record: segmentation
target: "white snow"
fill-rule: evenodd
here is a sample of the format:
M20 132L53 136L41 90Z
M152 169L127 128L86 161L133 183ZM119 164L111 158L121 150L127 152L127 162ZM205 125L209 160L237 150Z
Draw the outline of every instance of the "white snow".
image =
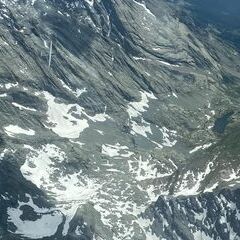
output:
M6 132L8 136L13 137L15 137L15 135L22 134L31 136L35 135L35 131L31 129L24 129L16 125L10 125L5 127L4 126L4 131Z
M198 191L201 185L201 183L207 175L211 172L211 168L213 167L213 163L211 162L209 162L204 172L198 172L195 174L191 171L187 171L185 175L184 173L183 180L182 178L180 185L179 183L178 192L174 194L176 195L174 196L179 196L184 195L182 196L196 195L200 192Z
M173 138L175 138L177 133L175 130L169 130L169 129L165 127L161 127L163 128L160 128L161 133L162 131L163 138L163 142L162 144L163 146L172 147L176 145L177 141L176 139L173 139L171 142L170 137Z
M135 164L135 166L137 166L134 171L136 175L136 180L141 181L147 180L150 179L155 179L163 177L169 176L173 173L170 171L169 173L161 174L162 173L158 172L157 165L158 165L156 161L154 161L152 157L147 158L143 160L142 156L140 156L138 160L137 158L137 162L130 162L129 160L130 164L136 163Z
M149 93L145 91L142 91L140 92L141 96L141 100L138 102L131 102L129 103L127 109L127 113L129 114L130 120L132 117L136 117L141 116L141 113L145 112L149 106L148 103L149 102L148 98L153 99L157 99L154 95L153 93Z
M133 1L133 2L140 6L150 15L155 18L155 16L146 6L145 1L144 1L141 3L134 0Z
M214 189L218 186L218 182L215 183L210 187L205 188L204 192L213 192Z
M57 99L47 92L44 92L45 99L47 100L48 108L47 112L48 118L48 125L44 126L50 129L54 132L61 137L65 137L70 139L79 138L80 134L89 126L88 120L95 122L103 122L107 120L107 119L111 119L110 116L105 113L106 107L103 113L96 114L93 116L89 116L85 111L85 109L77 104L68 104L57 102ZM86 90L82 90L78 94L82 94Z
M47 41L45 40L43 40L44 46L45 48L49 48L47 44Z
M166 65L167 66L178 67L180 66L176 64L172 64L168 62L160 60L157 61L160 62L162 64ZM158 49L154 48L156 49L152 49L156 51Z
M74 104L68 104L60 103L56 102L54 97L50 94L48 92L44 92L44 95L47 101L48 107L47 113L48 117L48 123L52 125L45 127L52 129L55 133L61 137L72 138L78 138L81 132L85 129L89 127L88 121L86 119L82 119L79 117L82 117L82 113L84 109L78 105ZM79 118L77 118L71 114L73 113L78 114Z
M239 179L238 172L237 170L237 172L233 169L231 169L230 172L229 176L227 177L229 178L223 178L223 181L228 182L238 179Z
M128 151L128 147L126 146L122 146L118 143L114 145L106 144L107 145L102 145L102 154L106 155L110 157L120 157L118 156L125 157L129 157L134 154L132 153L134 152Z
M20 170L25 178L30 181L34 184L39 188L46 191L60 203L57 206L65 216L66 220L63 231L63 234L66 235L69 227L69 223L77 210L78 206L90 200L97 193L97 189L101 186L94 181L86 176L82 175L81 171L69 174L64 174L60 167L67 163L67 157L63 151L58 147L54 145L48 144L39 149L34 149L29 146L23 146L28 149L32 151L27 155L25 163L21 166Z
M196 146L195 148L188 152L191 154L203 148L201 147L203 146Z
M151 59L145 59L147 58L133 56L133 59L136 60L149 61L151 61Z
M10 89L18 86L18 83L9 83L5 84L0 84L0 88L4 88L8 90Z
M197 231L193 231L193 233L192 231L194 238L193 240L198 240L202 239L207 240L212 240L213 238L208 235L205 235L207 234L203 231L199 231L201 230Z
M179 98L178 97L176 94L177 93L172 92L172 94L175 98Z
M201 149L203 149L203 150L208 148L213 145L211 144L213 143L207 143L209 144L205 144L203 145L197 146L193 149L190 151L188 152L191 154Z
M84 93L88 91L87 90L86 88L73 90L66 84L64 82L62 79L58 78L64 88L78 98L79 97Z
M36 109L31 108L23 106L23 105L13 102L12 101L12 105L20 109L21 110L25 110L34 111L35 113Z
M8 218L8 222L10 222L14 224L16 228L16 231L14 231L14 234L18 234L24 237L33 239L37 239L45 237L49 237L55 234L57 230L63 219L61 212L54 210L44 208L40 208L36 205L33 202L31 196L27 195L29 199L29 202L25 203L26 202L18 202L19 206L16 208L8 208L7 210ZM26 205L27 205L33 208L34 212L39 216L41 216L40 218L34 221L27 220L23 220L20 218L23 213L23 211L19 209L21 208L19 207Z
M86 2L92 7L93 7L94 1L95 0L85 0L85 2Z
M140 126L136 121L132 120L131 123L131 128L132 126L131 134L135 135L136 134L142 135L142 136L147 138L147 133L152 134L151 128L149 123L145 122L142 118L142 123Z

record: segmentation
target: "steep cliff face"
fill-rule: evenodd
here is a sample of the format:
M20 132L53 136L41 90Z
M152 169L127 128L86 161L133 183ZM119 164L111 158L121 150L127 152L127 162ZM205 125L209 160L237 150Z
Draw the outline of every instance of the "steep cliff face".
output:
M0 232L3 239L134 239L138 240L173 239L238 239L239 209L238 197L239 171L239 113L240 61L238 45L233 43L233 38L227 39L218 25L197 24L200 18L195 13L199 8L181 1L94 0L76 1L64 0L8 1L0 0L0 111Z
M151 230L161 239L207 239L239 239L240 232L239 231L239 189L232 190L223 190L216 194L212 193L205 193L198 196L184 197L176 198L160 197L143 215L143 219L145 217L151 221Z

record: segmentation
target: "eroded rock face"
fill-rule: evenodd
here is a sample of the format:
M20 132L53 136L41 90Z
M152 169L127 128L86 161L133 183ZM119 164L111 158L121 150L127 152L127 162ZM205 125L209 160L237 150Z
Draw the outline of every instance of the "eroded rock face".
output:
M239 189L235 189L233 190L223 190L216 194L212 192L210 193L205 193L198 196L181 197L177 198L161 197L142 215L145 222L148 218L151 222L151 231L155 233L159 238L172 239L239 239L239 196Z
M1 109L0 156L0 233L3 239L133 239L140 240L173 239L239 239L238 229L239 139L239 46L233 43L233 37L226 39L222 31L228 31L211 22L211 26L197 24L200 18L196 18L194 11L200 9L184 2L156 0L141 1L129 0L76 1L64 0L8 1L0 0L0 7L0 105Z

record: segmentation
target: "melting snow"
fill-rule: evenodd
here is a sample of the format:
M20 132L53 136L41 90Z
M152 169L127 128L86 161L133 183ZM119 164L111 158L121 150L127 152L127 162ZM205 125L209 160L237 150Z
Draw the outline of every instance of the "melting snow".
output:
M8 136L13 137L15 137L15 135L20 134L28 135L31 136L35 135L35 131L31 129L24 129L16 125L10 125L6 127L4 127L4 129Z
M81 115L82 115L83 109L78 105L74 104L70 104L68 105L63 103L59 103L55 102L55 98L50 94L46 92L44 92L45 98L47 99L48 107L47 113L48 117L48 122L54 126L49 126L47 127L53 130L53 131L61 137L74 138L78 138L81 132L85 129L89 127L88 121L85 119L80 119ZM71 114L73 113L78 114L79 118L77 118Z
M196 146L195 148L188 152L191 154L201 149L203 149L203 150L208 148L213 144L211 143L207 144L205 144L200 146Z
M151 128L149 123L145 122L142 118L142 123L141 125L137 124L138 123L133 120L131 122L131 128L132 126L131 134L135 135L136 134L142 135L142 136L147 138L147 133L152 134Z
M55 197L58 203L57 208L65 215L66 219L63 231L63 235L67 234L70 222L76 211L79 206L80 205L92 199L100 185L95 183L95 181L81 175L81 172L69 174L66 175L61 171L60 166L63 166L63 162L66 161L66 155L59 148L54 145L49 144L44 146L38 150L34 150L32 147L24 146L32 151L27 155L25 163L21 166L20 170L25 178L33 183L39 188L46 191L54 197Z
M207 175L211 172L211 167L213 166L213 162L209 162L204 172L197 172L195 175L193 172L189 171L187 171L186 175L185 173L178 188L179 190L175 195L175 196L186 195L184 196L192 195L196 195L200 192L198 191L201 185L201 183ZM194 183L192 187L190 188L187 186L191 185L191 180L189 181L188 177L193 178Z
M147 13L155 18L155 16L146 6L145 1L142 1L142 3L138 2L134 0L133 1L133 2L142 7Z
M141 94L141 100L138 102L131 102L129 103L127 109L127 113L129 114L130 120L132 117L136 117L141 116L141 113L145 112L149 106L148 103L149 102L148 98L153 99L157 99L154 95L153 93L144 92L140 92Z
M8 222L10 222L14 224L16 228L15 232L13 233L18 234L24 237L33 239L37 239L45 237L49 237L55 234L57 230L63 219L61 212L54 210L44 208L40 208L36 205L33 202L31 196L27 195L28 199L29 197L29 202L25 203L26 202L18 202L19 206L16 208L8 208L7 210L8 218ZM41 217L34 221L26 220L22 220L21 217L23 213L23 212L20 208L25 205L27 205L33 208L34 212Z
M64 137L72 139L75 138L79 138L81 132L82 132L89 127L88 119L94 122L103 122L107 120L107 119L111 119L105 112L97 114L93 116L89 116L82 107L77 104L68 104L56 102L55 98L49 92L44 92L44 95L47 101L48 107L47 113L49 126L45 126L50 129L60 136L60 137ZM85 90L80 92L83 93Z
M102 145L102 153L110 157L119 157L117 156L125 157L129 157L134 154L133 153L133 152L128 151L127 152L128 148L127 146L122 146L118 143L115 145Z
M74 95L74 96L79 97L84 93L87 92L86 88L73 90L67 85L64 83L64 81L59 78L58 78L64 88Z
M24 106L14 102L12 102L12 105L20 109L21 110L25 110L34 111L35 113L36 109L31 108L27 107Z

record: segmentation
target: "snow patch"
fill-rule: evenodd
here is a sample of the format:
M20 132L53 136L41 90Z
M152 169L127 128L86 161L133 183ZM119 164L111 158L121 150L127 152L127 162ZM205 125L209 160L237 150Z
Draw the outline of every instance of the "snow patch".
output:
M24 129L16 125L10 125L6 127L4 127L4 131L6 132L8 136L13 137L15 137L15 135L22 134L31 136L35 135L35 131L31 129Z
M31 108L23 106L23 105L13 102L12 101L12 105L20 109L21 110L25 110L34 111L35 113L36 109Z
M26 202L18 202L19 207L15 208L8 208L7 211L8 217L8 221L9 223L13 223L17 229L12 233L17 234L18 234L24 237L32 239L39 239L41 238L53 236L57 231L58 227L61 223L63 221L63 217L60 211L48 209L46 208L40 208L36 205L34 204L32 199L30 195L26 195L29 199L29 201L25 203ZM39 217L40 216L41 217L34 221L28 220L22 220L21 217L23 215L23 211L19 208L26 205L27 205L31 207L38 216Z

